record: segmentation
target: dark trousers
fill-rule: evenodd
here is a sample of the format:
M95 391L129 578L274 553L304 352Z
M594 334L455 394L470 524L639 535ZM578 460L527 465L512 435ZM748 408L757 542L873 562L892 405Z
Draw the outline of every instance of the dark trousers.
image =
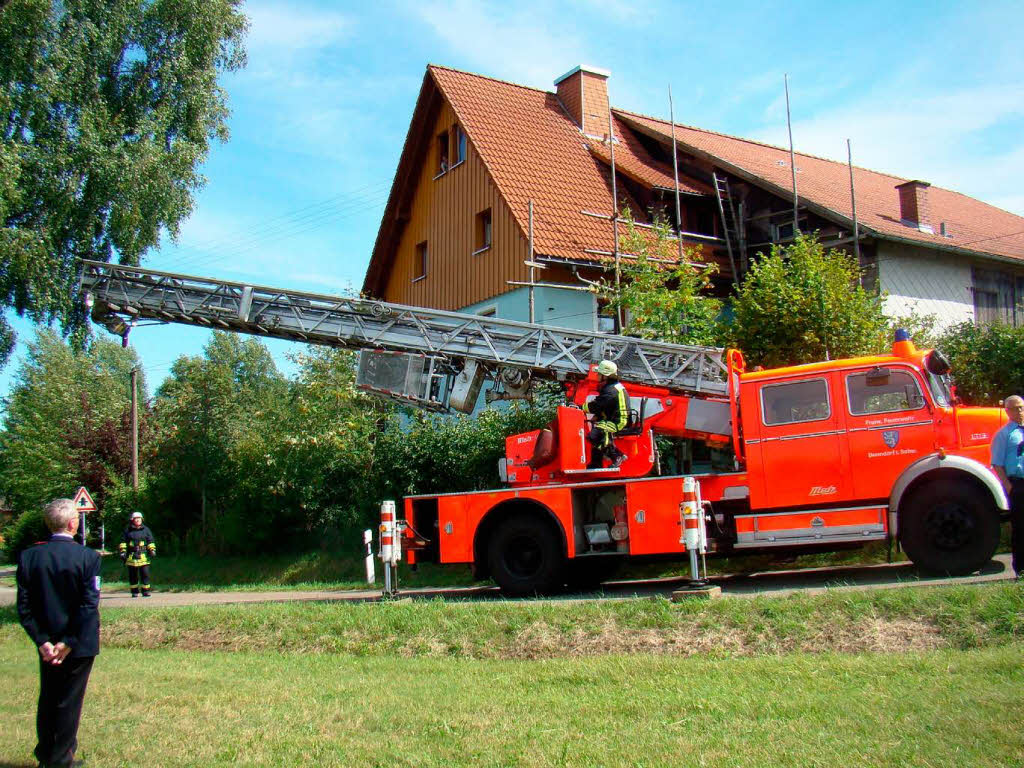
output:
M1012 565L1017 576L1024 573L1024 479L1016 478L1010 478L1011 486L1011 491L1009 499L1010 505Z
M128 566L129 582L132 594L138 594L140 583L144 595L150 592L150 565L144 565L142 566Z
M36 722L38 742L34 753L39 762L45 765L65 765L70 763L78 745L77 735L85 692L94 657L73 658L68 656L61 665L51 665L40 660L40 689Z
M592 448L591 458L588 464L588 468L599 468L603 466L603 462L606 457L616 458L622 453L614 444L611 436L613 432L594 426L587 435L587 439Z

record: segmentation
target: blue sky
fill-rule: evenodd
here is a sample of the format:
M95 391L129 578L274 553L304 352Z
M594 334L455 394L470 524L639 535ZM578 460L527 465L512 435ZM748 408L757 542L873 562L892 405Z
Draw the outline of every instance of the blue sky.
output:
M245 6L251 21L248 68L222 78L232 109L230 142L214 147L203 170L208 181L176 243L166 240L143 261L152 268L328 293L360 288L426 64L436 63L549 90L555 78L581 63L610 70L609 93L614 106L667 118L670 85L680 123L785 145L784 72L789 74L795 148L844 161L849 137L856 164L949 187L1024 216L1024 2L686 2L613 0L497 3L386 0L370 3L259 0ZM208 332L181 326L139 327L132 336L152 389L164 378L177 355L200 353ZM0 377L0 396L5 395L25 351L23 343ZM293 370L285 355L301 347L281 342L269 343L283 370ZM32 325L15 320L22 341L32 337Z

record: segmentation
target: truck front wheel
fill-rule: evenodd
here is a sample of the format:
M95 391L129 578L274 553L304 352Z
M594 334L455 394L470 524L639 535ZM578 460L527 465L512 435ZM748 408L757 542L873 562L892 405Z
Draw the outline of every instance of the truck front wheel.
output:
M520 596L548 591L559 585L564 563L557 534L550 525L535 516L522 514L511 517L499 524L488 544L488 562L491 574L505 595Z
M920 488L909 500L900 513L900 539L904 550L913 562L923 571L958 576L968 574L981 568L992 558L998 544L1000 532L999 516L986 495L980 490L965 484L933 483Z

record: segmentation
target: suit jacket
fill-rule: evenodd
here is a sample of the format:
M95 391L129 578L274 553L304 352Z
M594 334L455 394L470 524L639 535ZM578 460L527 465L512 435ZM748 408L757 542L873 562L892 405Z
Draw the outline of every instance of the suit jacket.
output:
M99 624L100 555L93 550L77 544L68 536L53 535L48 539L22 551L17 570L17 608L20 622L37 647L48 641L52 643L63 642L70 647L72 657L96 656L99 652Z

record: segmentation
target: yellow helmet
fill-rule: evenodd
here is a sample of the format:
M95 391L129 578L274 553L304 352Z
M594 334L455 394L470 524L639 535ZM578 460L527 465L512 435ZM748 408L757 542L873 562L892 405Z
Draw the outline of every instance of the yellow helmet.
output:
M616 376L617 372L617 365L613 362L609 360L602 360L598 365L596 369L597 373L600 375L608 377Z

